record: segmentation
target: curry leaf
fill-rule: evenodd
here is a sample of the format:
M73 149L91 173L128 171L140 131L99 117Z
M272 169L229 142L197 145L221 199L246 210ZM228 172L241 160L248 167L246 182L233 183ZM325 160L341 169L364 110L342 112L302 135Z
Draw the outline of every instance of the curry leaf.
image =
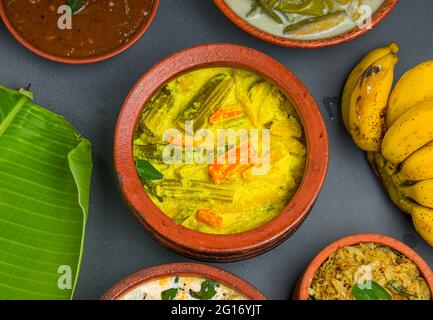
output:
M189 294L190 292L190 296L196 299L203 300L211 300L216 294L217 293L215 288L219 287L219 284L213 281L207 280L203 282L202 282L200 291L196 292L190 289Z
M71 9L73 13L77 12L78 11L82 8L84 4L84 0L67 0L67 4Z
M138 175L144 180L160 180L164 177L163 176L152 164L145 160L138 160L135 162Z
M392 300L392 298L390 294L381 286L377 283L373 281L372 281L368 284L355 284L352 289L352 294L356 300Z
M178 288L172 288L161 292L161 299L164 300L174 300L177 295L178 291Z
M32 95L27 91L15 91L0 86L0 299L71 299L78 276L83 247L84 233L89 208L89 192L92 167L91 144L84 138L63 118L31 102Z

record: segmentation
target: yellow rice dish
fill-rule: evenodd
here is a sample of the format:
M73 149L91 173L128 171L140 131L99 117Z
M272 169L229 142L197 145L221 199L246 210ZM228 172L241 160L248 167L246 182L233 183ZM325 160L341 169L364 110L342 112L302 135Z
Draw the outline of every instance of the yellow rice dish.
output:
M360 298L353 294L355 286L365 286L368 288L368 281L373 282L375 288L379 288L382 292L381 296L391 300L431 300L431 295L428 285L414 262L397 252L388 247L379 245L374 243L367 243L354 246L347 246L338 250L329 257L322 265L316 273L309 291L310 299L319 300L356 300ZM367 289L367 293L373 292ZM355 294L360 292L355 290Z

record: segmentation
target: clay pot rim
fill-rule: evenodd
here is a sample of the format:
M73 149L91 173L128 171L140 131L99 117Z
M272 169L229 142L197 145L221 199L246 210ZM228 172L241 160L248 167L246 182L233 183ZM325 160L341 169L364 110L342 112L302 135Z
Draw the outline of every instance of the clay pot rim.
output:
M140 28L128 42L105 53L96 56L77 58L73 58L58 56L47 52L26 40L15 28L8 16L4 7L4 0L0 0L0 15L5 25L14 38L22 45L30 51L37 55L46 59L60 63L76 65L79 64L89 64L103 61L114 57L122 53L134 45L144 34L147 31L154 19L158 10L160 4L160 0L154 0L152 7L147 18L140 27Z
M266 300L266 298L259 290L249 283L241 278L227 271L206 264L192 263L185 262L183 263L174 263L159 265L143 269L125 278L116 284L103 295L101 300L116 300L133 289L144 283L155 279L173 276L194 276L218 282L232 289L251 300Z
M314 259L310 262L298 282L294 295L294 299L299 300L308 300L309 298L308 288L310 288L312 280L317 271L329 256L337 250L346 246L356 245L362 243L376 243L385 246L387 246L400 253L414 262L417 266L428 285L433 296L433 272L429 266L419 254L407 245L391 237L379 234L356 234L344 237L332 243L319 252Z
M131 91L126 99L119 116L116 128L114 146L114 161L120 188L124 197L142 226L163 245L183 255L209 261L219 260L234 261L258 255L285 240L300 224L308 214L316 199L324 182L329 161L328 138L325 124L318 107L309 91L297 77L283 65L261 52L242 46L230 44L206 44L182 50L161 61L144 74ZM136 125L145 105L161 87L175 77L195 69L218 66L234 67L252 70L277 85L293 102L302 120L306 136L308 159L303 181L298 190L284 210L276 217L258 228L237 234L223 235L208 234L188 229L177 224L160 210L151 200L142 186L136 170L132 152L132 143Z
M370 29L361 29L356 27L349 31L340 35L324 39L314 40L295 40L277 36L257 28L249 23L244 19L236 14L226 3L225 0L213 0L216 5L228 19L232 21L236 25L251 35L264 41L281 46L294 48L309 49L329 47L338 45L355 39L370 31ZM395 7L399 0L386 0L373 15L372 24L372 28L376 27L381 22L388 16Z

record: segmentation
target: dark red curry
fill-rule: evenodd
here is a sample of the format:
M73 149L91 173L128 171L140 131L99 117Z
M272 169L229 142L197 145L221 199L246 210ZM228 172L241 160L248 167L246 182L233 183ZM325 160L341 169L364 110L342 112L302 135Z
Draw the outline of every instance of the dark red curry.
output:
M26 40L45 52L61 57L82 58L98 56L111 51L131 40L148 17L153 4L153 0L91 0L77 1L80 7L74 7L75 11L70 18L72 29L59 29L59 18L64 27L63 12L59 13L59 7L66 5L70 1L64 0L3 0L7 14L13 26Z

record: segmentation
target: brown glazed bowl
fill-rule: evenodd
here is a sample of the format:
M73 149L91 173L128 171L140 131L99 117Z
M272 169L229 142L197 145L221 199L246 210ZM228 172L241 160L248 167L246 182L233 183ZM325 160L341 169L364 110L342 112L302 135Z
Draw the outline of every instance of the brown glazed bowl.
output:
M228 272L218 268L203 264L193 263L173 263L169 264L159 265L141 270L122 280L104 294L101 300L117 300L136 287L144 283L155 279L173 276L194 276L218 282L236 291L250 300L266 300L266 297L253 286L244 280Z
M376 243L385 246L387 246L405 256L414 262L418 267L422 275L425 279L430 288L431 293L433 294L433 272L423 258L412 249L403 243L393 238L384 235L376 234L357 234L348 236L336 241L318 253L316 257L311 261L298 281L293 297L294 300L309 300L309 295L308 290L317 271L330 255L342 247L356 245L360 243Z
M160 0L155 0L149 15L135 35L126 43L106 53L96 56L84 58L73 58L57 56L44 51L28 41L16 30L7 15L5 7L5 0L0 0L0 15L6 27L16 40L29 50L38 55L46 59L61 63L70 64L89 64L98 62L109 59L122 53L135 44L149 28L155 16L160 4Z
M271 249L287 239L299 226L311 209L322 187L328 167L328 138L326 128L319 109L309 91L296 76L284 66L268 56L251 48L228 44L209 44L183 50L163 60L144 74L132 90L124 103L117 122L114 144L114 160L118 181L123 197L144 229L155 239L164 246L182 255L201 260L227 262L253 257ZM175 77L195 69L221 66L250 69L278 86L293 103L301 118L305 132L308 156L306 169L303 180L297 192L282 212L272 220L253 230L237 234L225 235L207 234L191 230L177 224L154 204L144 189L137 174L133 157L133 139L137 123L145 106L159 89Z
M218 7L235 25L252 35L260 39L276 45L295 48L309 49L312 48L320 48L334 46L355 39L368 32L372 28L376 26L392 11L397 4L399 0L385 0L381 7L373 14L371 28L355 28L347 32L337 36L323 39L313 40L294 40L276 36L260 29L250 24L243 18L238 15L226 4L225 0L213 0Z

